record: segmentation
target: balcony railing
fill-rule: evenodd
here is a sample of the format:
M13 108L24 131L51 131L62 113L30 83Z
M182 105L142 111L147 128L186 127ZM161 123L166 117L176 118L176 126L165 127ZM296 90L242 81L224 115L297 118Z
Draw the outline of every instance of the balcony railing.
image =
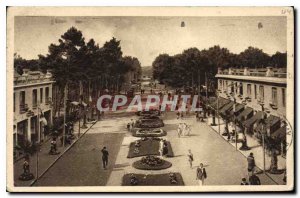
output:
M219 69L218 72L218 74L227 75L231 75L246 76L250 76L265 77L269 77L286 78L287 76L287 69L285 68L276 68L266 67L268 68L252 69L245 68L239 69L232 68L221 70L223 69Z
M20 113L24 113L28 111L28 105L26 104L20 104Z
M51 78L47 78L47 76L45 75L30 75L26 76L22 76L14 77L14 84L15 86L18 85L28 84L39 83L52 81L52 79Z

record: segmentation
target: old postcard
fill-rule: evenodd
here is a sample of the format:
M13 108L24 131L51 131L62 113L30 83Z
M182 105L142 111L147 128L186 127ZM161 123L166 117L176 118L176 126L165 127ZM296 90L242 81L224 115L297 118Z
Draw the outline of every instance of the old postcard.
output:
M7 190L11 192L223 192L266 191L292 191L294 187L294 36L294 11L292 7L8 7L7 14Z

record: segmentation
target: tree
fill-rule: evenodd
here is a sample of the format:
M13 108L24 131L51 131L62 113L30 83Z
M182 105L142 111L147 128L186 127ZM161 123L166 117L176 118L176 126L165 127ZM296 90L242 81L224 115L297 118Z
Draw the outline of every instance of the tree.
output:
M252 47L248 47L245 51L241 52L238 56L239 61L242 67L257 68L261 68L266 67L270 65L270 56L265 53L260 49Z
M286 68L287 66L287 53L276 52L275 54L271 56L271 66L278 68Z

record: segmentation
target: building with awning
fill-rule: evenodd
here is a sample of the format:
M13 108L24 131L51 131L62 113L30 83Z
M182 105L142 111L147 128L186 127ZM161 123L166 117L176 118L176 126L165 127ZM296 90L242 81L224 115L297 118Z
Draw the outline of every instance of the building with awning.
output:
M278 67L274 68L273 67L259 68L223 68L219 67L216 76L218 83L218 97L232 100L232 102L225 104L220 110L221 115L229 112L230 116L234 116L233 101L237 104L241 104L245 105L244 108L240 105L236 105L235 110L240 112L236 115L237 125L242 127L247 134L254 135L260 143L261 137L261 130L264 129L266 133L267 142L272 139L277 139L270 143L269 141L269 147L284 152L284 141L279 141L280 139L284 139L286 133L285 129L281 126L281 117L286 117L287 85L287 69Z

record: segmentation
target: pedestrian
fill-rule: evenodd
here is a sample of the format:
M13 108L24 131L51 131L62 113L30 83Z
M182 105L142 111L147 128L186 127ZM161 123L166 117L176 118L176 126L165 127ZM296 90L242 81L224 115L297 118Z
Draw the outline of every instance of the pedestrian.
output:
M166 140L164 140L163 143L163 156L167 157L168 153L168 144Z
M250 185L261 185L261 183L259 177L254 173L249 177L249 181Z
M163 157L163 153L164 141L162 138L159 143L159 151L160 157Z
M180 139L182 132L182 123L179 123L177 130L178 136Z
M193 157L193 155L190 149L189 148L188 153L187 157L188 155L188 159L190 166L191 170L192 168L192 164L194 160Z
M176 114L177 115L177 119L179 119L180 115L180 112L178 110Z
M102 159L103 167L105 170L108 164L108 158L109 154L106 148L107 147L103 147L102 151L101 149L102 155Z
M23 173L26 174L30 173L29 163L27 159L25 159L23 165Z
M248 166L248 174L251 173L253 174L256 164L255 166L255 161L252 151L247 158Z
M240 185L249 185L249 184L246 180L246 178L242 178L242 181Z
M198 184L201 186L204 185L204 181L207 177L207 174L205 168L204 168L202 163L200 163L200 167L198 167L196 173L197 175L196 180L198 180Z
M230 132L227 132L227 141L230 141L231 140L231 136Z

